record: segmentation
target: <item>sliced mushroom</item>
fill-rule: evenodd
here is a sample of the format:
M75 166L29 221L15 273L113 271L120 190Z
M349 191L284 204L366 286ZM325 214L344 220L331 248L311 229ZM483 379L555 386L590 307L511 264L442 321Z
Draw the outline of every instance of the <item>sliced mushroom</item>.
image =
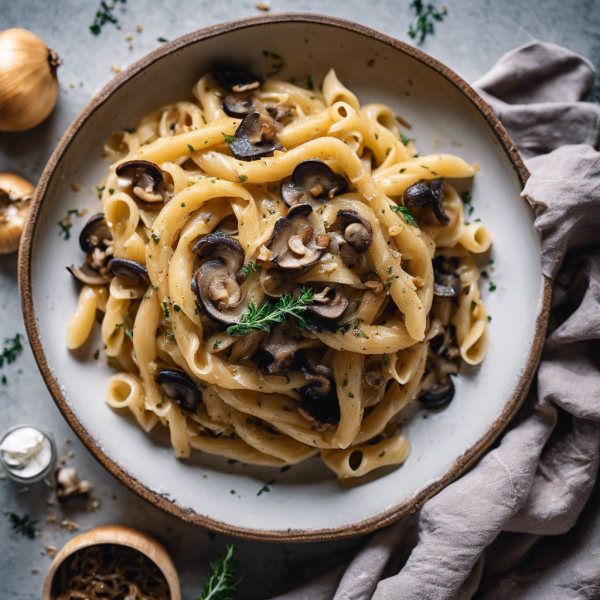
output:
M370 272L363 275L360 282L364 283L365 287L370 290L377 294L378 294L384 291L384 286L378 274L374 272Z
M56 482L56 490L57 500L62 503L76 496L86 494L92 489L93 485L88 481L84 480L80 481L77 476L75 468L58 468L55 474Z
M141 160L134 160L123 163L117 167L116 172L119 179L119 184L124 186L131 185L133 194L139 200L150 203L163 202L165 198L165 189L163 184L163 173L159 166L149 161Z
M348 299L345 291L342 285L337 283L310 282L305 285L314 289L312 303L307 306L307 310L317 315L326 319L338 319L344 312L348 305ZM295 292L299 294L300 290Z
M299 204L309 204L314 210L325 202L339 194L344 193L348 188L348 183L344 177L332 171L327 164L319 160L312 159L301 162L295 168L292 174L290 182L284 183L281 187L282 198L290 207Z
M455 327L451 325L446 328L447 329L441 331L440 334L432 338L429 343L432 351L448 360L452 360L458 358L460 355L460 351L457 345L456 340Z
M272 328L268 338L262 345L261 348L254 358L257 362L261 370L269 374L276 374L290 367L294 361L295 354L298 350L312 346L313 344L312 340L303 337L300 331L288 323L281 323Z
M199 301L214 320L230 325L236 323L244 310L242 289L240 283L242 279L240 270L244 264L245 254L239 242L226 236L218 235L207 235L200 240L194 248L194 252L203 259L207 257L211 258L202 262L192 279L192 289L196 294Z
M234 236L238 235L239 231L238 221L235 214L231 214L226 217L220 221L215 230L221 231L224 236Z
M462 284L460 277L457 273L451 271L452 265L450 261L446 260L444 256L440 255L433 260L434 280L434 294L439 296L450 297L456 296L461 292Z
M341 413L335 384L333 380L331 371L322 365L317 365L316 367L303 369L305 375L310 382L299 390L303 398L296 405L301 415L309 421L314 420L326 424L336 424L340 422Z
M93 268L88 262L84 262L80 268L75 265L68 266L67 269L75 279L86 285L94 286L99 285L104 285L108 282L107 278Z
M17 250L29 209L30 201L34 191L34 186L19 176L7 173L0 173L0 254L13 252Z
M254 112L249 114L242 120L235 133L235 140L229 144L231 150L233 154L237 159L247 161L253 161L262 158L272 156L276 150L281 150L283 146L277 137L277 130L282 126L276 122L266 111L262 112Z
M280 268L286 270L303 268L315 264L321 257L330 243L321 220L314 214L309 204L302 204L294 206L290 209L287 216L280 218L276 221L273 233L266 246L274 255L271 260Z
M189 412L195 412L198 406L202 401L202 392L196 383L183 371L172 369L161 370L154 380L161 386L167 397L173 400L185 410Z
M418 399L427 409L439 409L448 405L454 397L455 389L453 382L449 374L443 378L435 382L431 388L420 395Z
M250 92L259 88L263 82L261 78L247 71L233 67L222 65L215 65L214 71L215 78L222 87L229 92L236 93Z
M113 257L108 263L107 266L108 270L114 275L128 279L133 286L143 282L149 285L150 281L149 275L146 267L136 261L129 259Z
M234 94L225 96L222 106L223 111L229 116L236 118L243 118L253 111L253 99L251 95L247 94Z
M210 258L210 260L219 260L227 265L230 272L235 274L241 269L244 264L245 258L245 253L242 247L238 241L226 235L219 235L209 234L200 239L193 249L193 252L202 258Z
M292 287L292 284L289 273L277 268L272 268L268 269L261 269L259 276L259 282L264 292L271 297L281 297L290 291Z
M403 196L403 205L409 208L422 208L429 205L432 207L435 217L442 226L446 226L450 223L450 219L443 210L442 202L443 196L443 182L439 179L435 179L429 184L423 182L419 182L414 184L405 190Z
M355 251L361 254L367 251L371 243L373 234L372 227L369 221L356 212L351 210L339 210L337 214L336 224L341 228L345 241L353 247Z
M97 248L103 251L112 243L112 234L106 221L104 213L98 213L90 218L84 226L79 237L79 243L83 252L87 253L91 253Z
M382 373L381 364L378 362L372 362L366 369L364 374L364 378L365 382L369 387L377 389L383 387L385 384L385 380Z

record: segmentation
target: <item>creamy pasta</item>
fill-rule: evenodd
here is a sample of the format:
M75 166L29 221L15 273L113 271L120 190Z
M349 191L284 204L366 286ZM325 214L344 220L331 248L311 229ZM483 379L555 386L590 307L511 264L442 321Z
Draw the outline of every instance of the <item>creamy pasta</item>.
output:
M488 342L488 320L478 287L479 273L473 255L489 251L492 233L480 222L465 223L464 201L448 180L473 177L478 167L450 154L418 155L414 143L402 134L403 121L381 103L364 104L329 71L318 91L223 66L201 78L193 89L195 102L176 102L144 117L135 130L117 132L103 148L111 163L100 189L103 210L83 228L80 243L87 257L83 266L69 269L84 285L68 328L68 348L78 348L87 340L99 311L106 354L118 372L110 378L105 401L115 409L129 409L146 432L160 424L168 429L177 458L185 458L195 449L256 465L282 466L295 464L317 454L340 479L359 477L379 467L402 464L411 448L399 425L399 412L417 398L428 409L439 409L451 402L461 360L473 366L483 361Z

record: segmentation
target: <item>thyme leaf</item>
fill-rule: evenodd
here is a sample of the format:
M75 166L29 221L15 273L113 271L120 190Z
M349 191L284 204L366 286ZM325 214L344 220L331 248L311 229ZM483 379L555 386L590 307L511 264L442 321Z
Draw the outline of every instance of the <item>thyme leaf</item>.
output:
M306 325L306 320L302 317L302 313L306 311L306 306L312 299L314 291L310 288L303 288L301 295L298 299L294 299L289 293L280 298L274 306L270 303L265 301L258 309L254 303L249 304L249 312L243 314L239 323L231 326L226 330L228 334L234 336L242 336L247 334L254 329L265 331L270 331L271 327L276 324L285 322L288 317L296 317L299 321L299 328L303 329Z

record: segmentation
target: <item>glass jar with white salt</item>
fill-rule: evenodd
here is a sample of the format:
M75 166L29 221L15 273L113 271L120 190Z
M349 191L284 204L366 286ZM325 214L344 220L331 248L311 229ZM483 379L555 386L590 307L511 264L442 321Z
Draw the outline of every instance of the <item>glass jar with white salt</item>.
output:
M17 425L4 432L0 439L0 461L8 477L19 483L26 484L34 483L43 479L51 471L56 459L56 447L53 438L36 427L28 425Z

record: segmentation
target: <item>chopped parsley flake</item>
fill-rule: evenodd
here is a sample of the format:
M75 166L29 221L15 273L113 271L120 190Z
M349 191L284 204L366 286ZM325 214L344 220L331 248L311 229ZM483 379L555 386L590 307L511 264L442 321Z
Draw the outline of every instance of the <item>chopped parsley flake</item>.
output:
M166 301L165 301L161 304L163 304L164 316L168 318L170 313L169 312L168 306Z
M189 144L188 143L188 148L190 151L191 152L195 152L195 151L194 147Z
M242 183L245 183L248 179L249 178L245 175L239 175L239 178Z
M494 283L490 282L489 289L490 292L496 291L497 287Z
M419 226L417 222L408 208L403 206L390 206L391 210L396 213L400 212L403 215L405 222L413 226L414 227L418 228Z
M389 356L388 358L387 354L383 354L382 359L382 363L383 361L384 366L388 366L390 365Z
M223 133L225 140L228 144L234 143L236 140L237 139L235 135L227 135Z
M160 241L160 237L159 237L153 233L152 232L152 236L151 236L155 244L158 244Z

